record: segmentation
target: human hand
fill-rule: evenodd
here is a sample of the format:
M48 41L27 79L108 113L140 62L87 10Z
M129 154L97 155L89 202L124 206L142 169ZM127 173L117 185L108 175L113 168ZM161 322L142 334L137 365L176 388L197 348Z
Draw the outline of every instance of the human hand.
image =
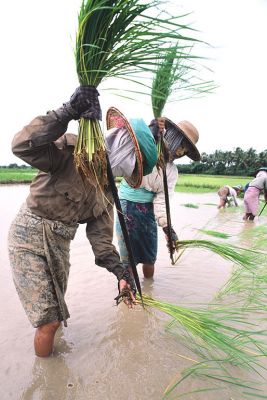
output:
M119 288L119 295L113 300L116 300L117 304L118 305L122 300L128 307L129 308L133 308L136 299L135 298L135 290L132 289L131 286L126 280L122 279L121 279L118 286Z
M88 119L95 119L102 120L102 114L98 98L99 94L97 90L94 86L86 85L88 86L79 86L72 95L69 102L65 103L64 105L69 113L75 119L79 119L82 117Z
M165 128L165 118L161 117L159 118L157 118L159 132L162 134L164 132Z
M163 228L164 234L165 232L165 237L167 242L167 246L169 249L169 251L173 251L178 249L178 244L179 240L177 235L173 228L171 226L170 233L170 240L169 237L169 233L168 228L167 226ZM171 250L170 247L170 241L171 243Z
M165 119L163 118L156 118L158 119L154 119L150 122L149 127L155 139L155 140L157 144L160 138L160 135L164 132L165 126Z

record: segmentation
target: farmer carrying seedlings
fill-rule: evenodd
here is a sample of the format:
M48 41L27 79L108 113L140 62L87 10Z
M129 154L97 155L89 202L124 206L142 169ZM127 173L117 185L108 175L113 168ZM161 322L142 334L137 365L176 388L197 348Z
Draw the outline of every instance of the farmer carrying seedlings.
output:
M86 234L95 256L95 263L113 273L118 278L119 291L128 291L129 298L123 300L129 307L133 307L135 286L132 277L120 261L119 255L112 243L113 235L113 198L108 184L104 188L104 192L89 182L76 167L73 154L77 138L75 134L65 133L69 122L74 119L101 119L101 111L98 99L98 91L92 86L81 86L76 89L70 100L58 109L37 117L16 134L12 143L13 153L24 161L40 170L30 186L30 193L21 208L11 226L9 234L9 253L15 286L25 311L31 323L36 329L34 345L36 355L42 357L49 356L53 350L54 336L62 320L66 324L69 314L64 298L66 292L70 265L69 260L70 242L74 237L79 224L86 224ZM134 170L140 181L143 176L142 160L147 156L142 157L134 132L128 135L126 130L124 138L133 140L129 154L133 164L137 163L139 167ZM132 169L124 175L132 174Z
M127 226L136 264L143 263L143 273L145 278L152 278L154 274L154 266L157 255L157 225L163 229L166 237L167 243L169 243L167 226L167 219L165 201L162 169L159 165L154 167L152 173L143 178L140 188L136 189L132 188L124 179L121 183L119 195L121 200L122 209L126 219ZM151 121L150 128L157 141L162 133L164 134L165 156L167 160L166 166L166 170L168 181L169 195L173 194L178 175L177 168L173 162L174 160L186 155L193 160L200 160L200 155L195 145L197 143L199 136L197 129L188 121L183 121L177 124L177 125L165 118L159 118ZM116 222L116 230L120 252L121 259L123 264L129 266L128 257L119 224ZM172 227L171 232L171 242L174 249L178 238Z
M226 205L230 205L231 200L233 201L236 207L238 206L237 197L243 190L243 188L241 185L237 185L232 187L228 185L224 185L226 186L221 187L218 192L218 195L220 199L220 202L218 206L219 210L221 208L225 208Z
M265 202L267 202L267 167L262 167L257 170L255 174L255 178L250 182L244 196L245 215L243 216L243 220L251 220L253 221L258 212L259 200L260 193L263 192L264 196Z

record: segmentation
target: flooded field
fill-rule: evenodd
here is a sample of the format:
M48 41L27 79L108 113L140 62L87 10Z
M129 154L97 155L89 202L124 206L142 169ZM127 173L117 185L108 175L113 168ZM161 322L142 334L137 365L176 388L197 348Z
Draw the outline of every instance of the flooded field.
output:
M7 252L7 233L11 222L28 192L29 185L0 185L0 210L1 231L0 252L0 346L1 350L0 371L0 400L161 400L167 386L191 362L181 358L178 354L187 354L186 349L171 335L165 331L166 316L144 310L139 307L129 311L123 304L116 308L113 298L117 295L116 279L105 270L95 266L93 255L85 234L85 226L80 226L71 247L71 266L69 282L66 298L71 317L68 321L68 327L60 330L57 335L55 352L52 357L45 359L36 358L32 348L34 331L27 319L21 306L12 281ZM232 264L216 255L203 250L186 250L179 260L176 266L171 266L163 233L159 230L159 251L154 280L144 281L140 266L138 270L143 292L157 299L170 301L176 304L190 306L209 302L230 276ZM253 226L267 223L267 216L262 216L253 223L244 223L242 219L243 209L241 200L239 200L240 207L223 210L217 210L218 197L216 193L206 194L190 194L176 193L172 201L172 218L174 227L180 239L203 238L199 229L206 229L230 233L232 243L239 244L239 236ZM241 400L230 389L226 392L201 394L183 397L187 400L196 399L215 400ZM189 204L199 206L194 208L184 206ZM249 239L245 245L250 245ZM179 395L179 388L175 393Z

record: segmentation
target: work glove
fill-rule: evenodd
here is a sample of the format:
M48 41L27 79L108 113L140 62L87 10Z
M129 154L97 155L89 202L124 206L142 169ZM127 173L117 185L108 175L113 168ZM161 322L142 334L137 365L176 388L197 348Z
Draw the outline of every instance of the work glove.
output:
M163 228L167 242L167 246L169 249L170 252L170 240L171 242L172 250L177 250L178 246L178 240L179 240L177 235L173 228L171 226L170 234L171 232L171 240L170 239L169 241L169 235L168 228L167 226Z
M102 114L98 98L99 94L97 90L94 86L86 85L88 86L79 86L72 95L68 103L64 103L65 110L71 115L73 119L79 119L81 118L102 120Z

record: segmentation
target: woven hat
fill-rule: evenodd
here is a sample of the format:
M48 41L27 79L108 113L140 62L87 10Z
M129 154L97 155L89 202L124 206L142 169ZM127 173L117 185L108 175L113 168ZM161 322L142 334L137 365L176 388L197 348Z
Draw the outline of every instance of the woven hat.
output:
M186 155L191 159L194 161L199 161L201 157L199 152L195 145L197 142L199 138L199 134L197 130L193 124L186 120L182 121L177 124L173 123L172 121L167 118L165 118L165 133L164 137L168 142L168 130L176 131L177 135L182 135L184 139L185 137L189 146L189 150Z
M126 129L129 134L133 144L136 158L135 166L131 176L125 176L125 179L130 186L134 188L140 187L144 175L151 173L157 162L157 147L153 136L143 119L131 119L128 121L124 115L119 110L114 107L110 107L107 112L106 119L107 129L117 128Z
M258 172L262 171L266 171L267 173L267 167L262 167L258 168L255 172L254 176L256 176Z
M242 185L237 185L233 186L233 189L243 191L244 190Z

